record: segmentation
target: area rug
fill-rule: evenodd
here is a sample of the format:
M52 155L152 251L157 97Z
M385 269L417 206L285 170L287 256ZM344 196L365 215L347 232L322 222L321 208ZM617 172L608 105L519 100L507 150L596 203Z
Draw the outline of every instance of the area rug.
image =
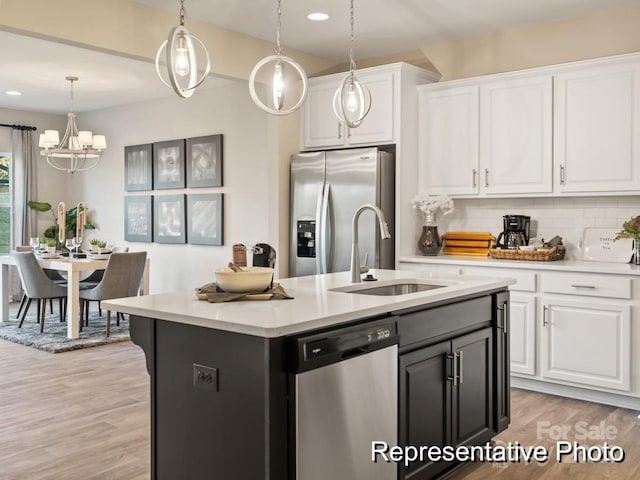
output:
M15 319L17 308L11 308L10 315L10 321L0 323L0 338L9 341L53 353L57 353L130 340L128 315L125 315L125 320L120 322L120 326L116 325L115 313L111 312L111 327L110 336L106 338L106 310L102 310L103 316L99 315L98 311L91 309L89 317L89 325L84 327L78 339L70 339L66 337L68 323L59 321L58 305L54 302L54 314L49 313L48 307L45 322L44 333L40 333L40 327L36 319L34 304L30 310L21 328L18 328L19 321Z

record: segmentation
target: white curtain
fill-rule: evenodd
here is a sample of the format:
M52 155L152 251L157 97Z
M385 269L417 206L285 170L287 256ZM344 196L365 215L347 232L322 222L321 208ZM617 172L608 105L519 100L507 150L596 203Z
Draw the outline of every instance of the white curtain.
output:
M30 236L37 236L36 212L29 208L27 204L30 198L34 198L36 185L35 152L32 139L32 131L25 129L13 129L12 134L12 158L10 168L10 194L12 207L11 214L12 227L11 234L11 250L17 245L29 245ZM20 299L21 291L20 282L16 271L12 268L10 287L10 293L14 301Z

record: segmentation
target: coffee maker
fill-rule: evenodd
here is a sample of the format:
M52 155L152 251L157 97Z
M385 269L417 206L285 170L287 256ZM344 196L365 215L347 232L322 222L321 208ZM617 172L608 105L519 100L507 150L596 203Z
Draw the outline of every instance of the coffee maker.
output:
M500 233L497 240L497 246L502 248L513 249L528 245L530 234L530 217L522 215L503 215L503 232Z

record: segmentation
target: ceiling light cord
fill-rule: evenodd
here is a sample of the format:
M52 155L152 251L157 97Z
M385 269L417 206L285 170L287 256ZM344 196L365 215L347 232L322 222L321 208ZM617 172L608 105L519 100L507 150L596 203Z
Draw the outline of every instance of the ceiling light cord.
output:
M280 56L282 52L281 47L280 39L281 21L281 0L277 0L277 14L276 37L276 55Z

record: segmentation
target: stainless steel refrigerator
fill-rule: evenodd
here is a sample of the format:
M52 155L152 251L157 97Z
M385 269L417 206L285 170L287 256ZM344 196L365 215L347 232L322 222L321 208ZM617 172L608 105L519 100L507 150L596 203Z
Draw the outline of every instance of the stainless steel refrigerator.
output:
M395 160L393 154L374 148L353 149L294 154L291 159L290 198L290 209L291 215L289 276L300 276L349 270L352 238L352 219L357 208L368 203L378 206L386 217L392 236L389 240L381 240L378 223L372 211L364 211L359 220L359 240L360 264L364 265L364 256L368 254L368 267L373 268L395 268L394 243Z

